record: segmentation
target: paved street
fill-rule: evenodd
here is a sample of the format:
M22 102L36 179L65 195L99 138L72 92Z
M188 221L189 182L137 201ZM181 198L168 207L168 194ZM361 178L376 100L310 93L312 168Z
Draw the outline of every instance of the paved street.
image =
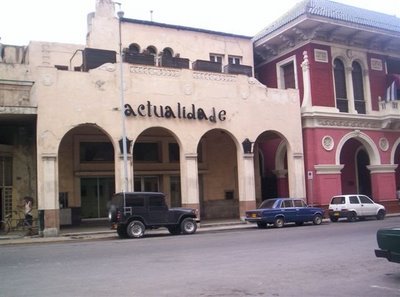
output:
M5 246L0 247L0 297L31 296L198 296L206 297L235 296L328 296L393 297L400 296L400 264L392 263L375 257L373 249L377 248L375 234L379 227L400 225L400 217L392 217L381 221L371 220L353 223L325 223L319 226L305 225L301 227L289 226L282 229L271 228L264 230L253 228L200 233L189 236L172 236L167 233L150 235L140 240L122 240L111 237L106 240Z

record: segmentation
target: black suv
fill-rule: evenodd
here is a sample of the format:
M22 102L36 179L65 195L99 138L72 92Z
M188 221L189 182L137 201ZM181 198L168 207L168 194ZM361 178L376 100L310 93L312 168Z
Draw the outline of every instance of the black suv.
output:
M197 210L186 208L171 208L169 209L165 201L165 194L158 192L132 192L128 193L115 193L108 205L109 215L109 221L116 227L118 235L122 238L139 238L143 236L146 229L155 229L161 227L166 227L170 233L175 235L180 234L192 234L196 232L197 228Z

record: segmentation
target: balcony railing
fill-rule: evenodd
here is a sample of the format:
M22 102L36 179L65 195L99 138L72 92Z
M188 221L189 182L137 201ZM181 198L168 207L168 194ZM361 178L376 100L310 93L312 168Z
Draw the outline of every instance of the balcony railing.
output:
M162 67L166 67L184 69L189 69L189 59L176 57L162 56L160 59L160 66Z
M356 100L354 101L356 112L357 110L358 114L366 114L366 108L365 101L363 100Z
M224 73L233 74L241 74L246 75L251 77L253 75L253 71L251 66L244 65L238 64L229 64L224 66Z
M348 100L344 98L337 98L336 100L337 108L338 108L340 112L348 112L349 108L348 110Z
M144 65L155 66L155 56L151 54L139 53L128 52L124 52L124 57L123 61L127 63L134 64Z
M221 73L222 71L222 64L218 62L214 62L205 60L196 60L196 61L192 63L192 68L193 70L202 71L216 72Z

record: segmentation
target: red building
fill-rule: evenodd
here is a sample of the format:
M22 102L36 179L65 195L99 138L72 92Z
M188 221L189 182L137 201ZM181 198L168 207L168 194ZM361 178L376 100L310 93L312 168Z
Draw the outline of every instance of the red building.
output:
M389 212L400 211L396 195L396 187L400 185L400 105L400 19L393 16L354 7L326 0L309 0L301 2L275 22L269 25L253 38L257 78L269 88L298 89L300 94L307 196L308 203L327 206L332 196L337 194L360 193L368 195L376 201L385 205ZM286 195L287 189L276 182L275 188L279 195Z

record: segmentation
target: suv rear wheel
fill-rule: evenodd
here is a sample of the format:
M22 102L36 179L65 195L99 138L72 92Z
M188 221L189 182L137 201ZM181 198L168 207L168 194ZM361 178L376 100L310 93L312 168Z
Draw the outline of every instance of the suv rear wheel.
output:
M127 236L130 238L138 238L143 237L145 231L145 227L143 223L141 221L133 220L128 225L126 229Z
M193 220L195 219L190 218L186 218L182 221L181 225L181 229L183 234L192 234L196 232L197 228L197 223Z

